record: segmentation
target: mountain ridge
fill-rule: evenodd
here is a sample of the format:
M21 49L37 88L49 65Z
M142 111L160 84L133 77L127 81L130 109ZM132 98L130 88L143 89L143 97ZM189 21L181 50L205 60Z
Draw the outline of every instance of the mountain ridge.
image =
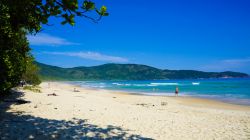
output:
M195 70L179 70L159 69L154 67L141 64L119 64L111 63L95 66L88 67L84 66L81 66L69 68L64 68L45 64L38 62L34 62L40 69L39 73L40 77L44 80L152 80L175 79L187 79L210 78L234 78L249 77L249 75L244 73L238 72L227 71L223 72L206 72Z

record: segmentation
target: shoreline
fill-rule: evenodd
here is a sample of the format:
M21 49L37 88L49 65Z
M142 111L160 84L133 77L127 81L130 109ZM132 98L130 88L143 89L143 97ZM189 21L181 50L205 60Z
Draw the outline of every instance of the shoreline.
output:
M209 107L213 108L226 109L240 109L238 110L250 109L250 105L241 104L237 104L226 102L222 102L224 101L214 99L206 98L201 98L193 96L177 96L177 97L173 95L174 96L162 95L150 95L138 93L134 92L133 94L132 92L120 91L116 90L116 91L104 89L104 91L111 92L109 93L116 94L123 94L127 95L142 96L146 96L155 98L159 97L160 98L170 98L174 100L181 101L183 104L192 106L196 106L200 105ZM94 88L93 90L95 90Z
M233 99L227 98L229 99L224 98L222 99L214 97L209 97L209 95L206 96L208 97L202 96L198 96L185 94L179 93L182 94L177 97L179 97L195 99L200 100L205 100L217 102L222 103L233 105L241 106L245 106L250 107L250 103L247 101L243 102L243 100L249 100L250 102L250 99L239 99L239 100L232 98ZM125 90L117 90L101 88L88 87L84 87L80 85L76 85L72 83L68 82L64 82L62 81L58 83L61 83L68 84L81 88L91 90L103 90L108 91L114 93L120 93L133 95L146 96L150 96L155 97L153 96L160 97L175 97L174 93L171 93L172 95L165 95L167 94L159 95L162 93L146 92L140 92ZM169 94L171 94L170 93L166 93Z
M2 126L0 129L0 135L2 139L28 139L32 136L35 139L128 139L157 139L161 140L170 139L248 139L250 138L250 107L230 104L212 100L194 98L188 97L147 96L131 94L124 92L116 92L108 90L96 89L88 89L71 84L56 82L44 82L40 85L41 89L41 93L36 93L25 90L19 90L23 93L15 93L19 98L30 102L25 104L12 104L7 106L5 102L0 102L0 109L1 113L0 122ZM74 92L75 87L79 92ZM55 95L49 96L54 93Z
M103 91L116 95L114 94L119 94L135 96L144 96L156 98L170 98L179 102L185 105L194 106L199 106L216 109L226 109L231 110L229 109L238 110L250 110L250 105L244 104L237 104L219 100L220 99L205 98L193 96L186 95L178 96L177 97L173 95L174 96L164 95L154 95L139 93L126 91L118 90L104 89L88 87L83 87L79 85L73 85L75 84L61 82L61 83L71 85L79 88L85 90L85 89L90 90L101 91L99 92ZM55 83L57 83L56 81Z
M209 97L198 96L185 94L179 95L177 97L174 95L160 95L160 93L158 93L154 95L146 93L130 92L129 91L115 90L103 89L111 92L123 92L124 94L128 94L141 96L145 96L160 97L164 97L183 98L183 99L187 98L199 100L205 100L217 102L222 103L233 105L244 106L250 107L250 103L247 102L247 103L238 102L234 101L238 99L224 99ZM239 100L243 100L245 99L241 99ZM180 92L179 94L181 94Z

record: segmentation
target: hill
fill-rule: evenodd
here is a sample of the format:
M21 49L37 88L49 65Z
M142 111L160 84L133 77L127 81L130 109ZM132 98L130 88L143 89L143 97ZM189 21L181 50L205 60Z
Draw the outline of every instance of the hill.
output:
M245 77L250 76L244 73L226 71L228 72L206 72L191 70L163 70L148 66L144 65L132 64L106 64L97 66L87 67L62 68L60 67L48 65L37 62L35 62L40 69L40 73L39 71L40 77L44 80L148 80L171 79L185 79L208 78L223 78L228 77L232 78Z

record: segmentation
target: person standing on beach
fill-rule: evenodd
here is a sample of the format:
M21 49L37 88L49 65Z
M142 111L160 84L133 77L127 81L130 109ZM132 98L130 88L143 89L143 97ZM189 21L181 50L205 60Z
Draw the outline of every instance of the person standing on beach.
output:
M176 85L175 92L175 96L178 96L179 90L177 86Z

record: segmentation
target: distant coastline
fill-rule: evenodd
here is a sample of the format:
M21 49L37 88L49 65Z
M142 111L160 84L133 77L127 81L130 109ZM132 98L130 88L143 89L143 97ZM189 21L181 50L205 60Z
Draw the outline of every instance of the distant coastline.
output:
M58 67L36 62L36 63L40 69L39 76L40 74L41 79L46 80L62 80L66 81L77 80L155 80L178 79L197 79L220 78L248 78L249 76L248 74L244 73L228 71L224 72L207 72L192 70L164 70L144 65L134 64L106 64L97 66L89 67L84 67L64 68Z

